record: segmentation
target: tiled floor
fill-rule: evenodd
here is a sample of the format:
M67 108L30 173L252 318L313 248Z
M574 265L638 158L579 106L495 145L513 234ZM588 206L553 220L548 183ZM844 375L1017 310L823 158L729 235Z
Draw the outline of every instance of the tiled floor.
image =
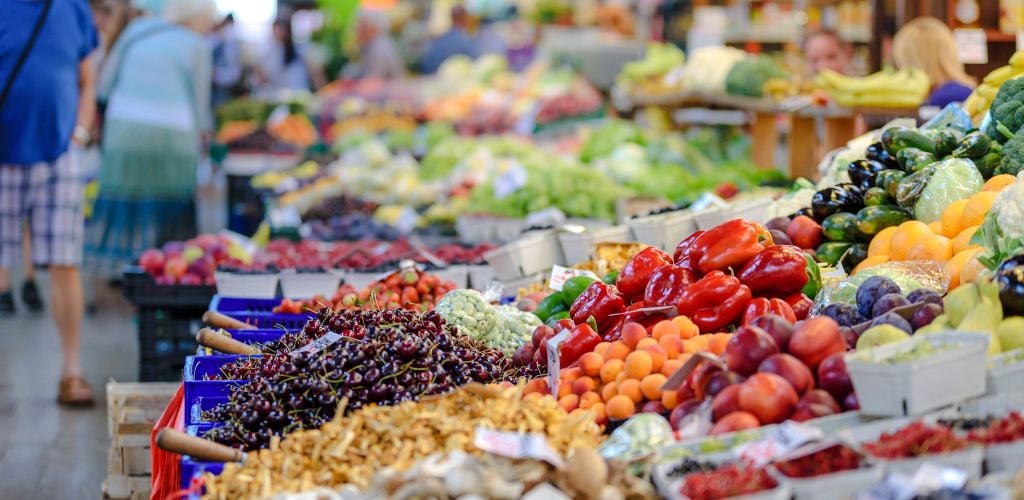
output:
M100 495L100 486L106 476L108 440L104 391L107 380L129 381L137 379L137 344L132 313L107 311L85 318L83 334L83 360L87 378L96 391L99 399L95 407L87 410L70 410L59 407L55 402L60 362L59 340L50 314L31 315L23 311L16 316L0 318L0 472L0 499L97 499Z

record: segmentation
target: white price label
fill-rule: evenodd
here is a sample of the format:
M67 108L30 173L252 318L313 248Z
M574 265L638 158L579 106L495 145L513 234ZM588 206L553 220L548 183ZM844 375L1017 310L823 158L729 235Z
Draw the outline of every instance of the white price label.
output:
M334 332L327 332L326 334L319 338L300 348L295 350L290 353L293 356L300 353L307 353L318 352L341 340L343 336Z
M547 351L547 362L549 387L553 396L557 397L560 374L560 356L559 351L560 347L566 340L570 334L570 330L564 330L547 341L544 347Z
M987 35L983 29L957 29L953 31L957 46L960 60L963 64L988 64L988 50Z
M549 281L549 287L554 290L561 291L565 282L574 277L581 276L586 276L591 277L596 280L599 280L599 277L591 271L567 268L562 266L553 265Z
M758 441L742 445L736 449L737 455L744 459L752 462L756 465L761 466L771 462L774 458L785 454L810 442L823 439L824 435L820 429L791 421L786 421L767 432L765 437Z
M479 427L475 431L474 445L481 450L497 455L515 459L528 458L543 460L559 468L563 466L563 461L556 451L551 448L543 435L528 433L505 432Z

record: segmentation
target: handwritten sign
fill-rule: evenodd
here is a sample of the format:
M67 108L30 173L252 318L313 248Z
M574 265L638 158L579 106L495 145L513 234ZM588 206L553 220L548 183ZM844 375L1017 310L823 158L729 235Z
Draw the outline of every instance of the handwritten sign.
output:
M551 448L544 435L529 433L503 432L482 427L478 427L475 432L474 445L478 448L489 453L510 458L518 459L527 458L543 460L559 468L565 465L556 451Z
M332 345L344 337L336 332L327 332L327 333L304 346L291 352L290 355L295 355L301 353L309 353L318 352Z
M561 291L565 282L574 277L579 276L588 276L598 280L598 276L591 271L567 268L562 266L553 265L549 281L549 287L554 290Z
M560 365L560 355L559 351L560 347L566 340L570 332L569 330L564 330L547 341L544 347L547 351L548 384L552 395L557 397L558 392Z

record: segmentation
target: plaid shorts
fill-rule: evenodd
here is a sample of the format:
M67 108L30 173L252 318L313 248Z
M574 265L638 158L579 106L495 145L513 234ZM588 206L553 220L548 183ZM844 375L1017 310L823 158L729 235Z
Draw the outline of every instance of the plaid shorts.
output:
M22 224L27 220L31 239L33 265L79 266L82 259L84 228L83 206L85 181L78 152L69 151L52 163L43 162L30 165L0 164L0 266L11 268L19 259L21 252Z

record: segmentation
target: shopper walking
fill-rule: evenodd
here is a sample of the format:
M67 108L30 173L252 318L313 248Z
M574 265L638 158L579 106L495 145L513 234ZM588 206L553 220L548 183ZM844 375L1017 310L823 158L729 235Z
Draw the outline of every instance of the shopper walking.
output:
M23 283L21 289L21 299L31 312L39 312L45 307L36 283L35 267L33 263L31 245L31 237L27 217L22 226L21 244L22 248L22 263L24 267ZM17 310L12 289L12 282L9 268L0 265L0 316L14 314Z
M51 275L53 316L61 337L63 360L57 401L70 405L88 405L94 402L93 390L82 376L80 357L81 324L84 303L79 267L82 254L83 219L82 214L84 181L73 143L80 145L88 142L88 128L94 116L94 77L88 57L98 45L98 36L87 0L0 0L3 14L0 18L0 119L0 266L10 270L21 252L22 224L27 218L31 226L33 265L47 267ZM10 284L6 272L0 279L0 288L8 288Z
M321 87L326 83L322 68L312 64L304 50L297 45L294 39L290 19L278 19L273 25L272 34L273 38L259 62L255 67L259 91L266 94L272 94L282 91L305 91Z
M146 248L194 236L196 230L194 195L203 134L210 130L211 53L203 35L211 29L216 11L213 0L168 0L161 16L145 16L132 21L112 48L100 77L99 98L106 103L98 193L86 234L86 262L98 276L115 277Z
M901 68L913 68L923 71L928 77L932 86L925 104L941 108L950 103L964 101L970 94L975 84L975 80L967 74L960 60L956 42L951 31L947 25L938 19L926 16L914 19L903 26L896 34L893 41L893 56L895 64Z
M355 68L354 78L375 78L384 80L401 79L406 75L405 66L396 43L390 36L390 20L385 13L376 11L365 11L360 13L357 28L357 41L360 47L360 58Z

